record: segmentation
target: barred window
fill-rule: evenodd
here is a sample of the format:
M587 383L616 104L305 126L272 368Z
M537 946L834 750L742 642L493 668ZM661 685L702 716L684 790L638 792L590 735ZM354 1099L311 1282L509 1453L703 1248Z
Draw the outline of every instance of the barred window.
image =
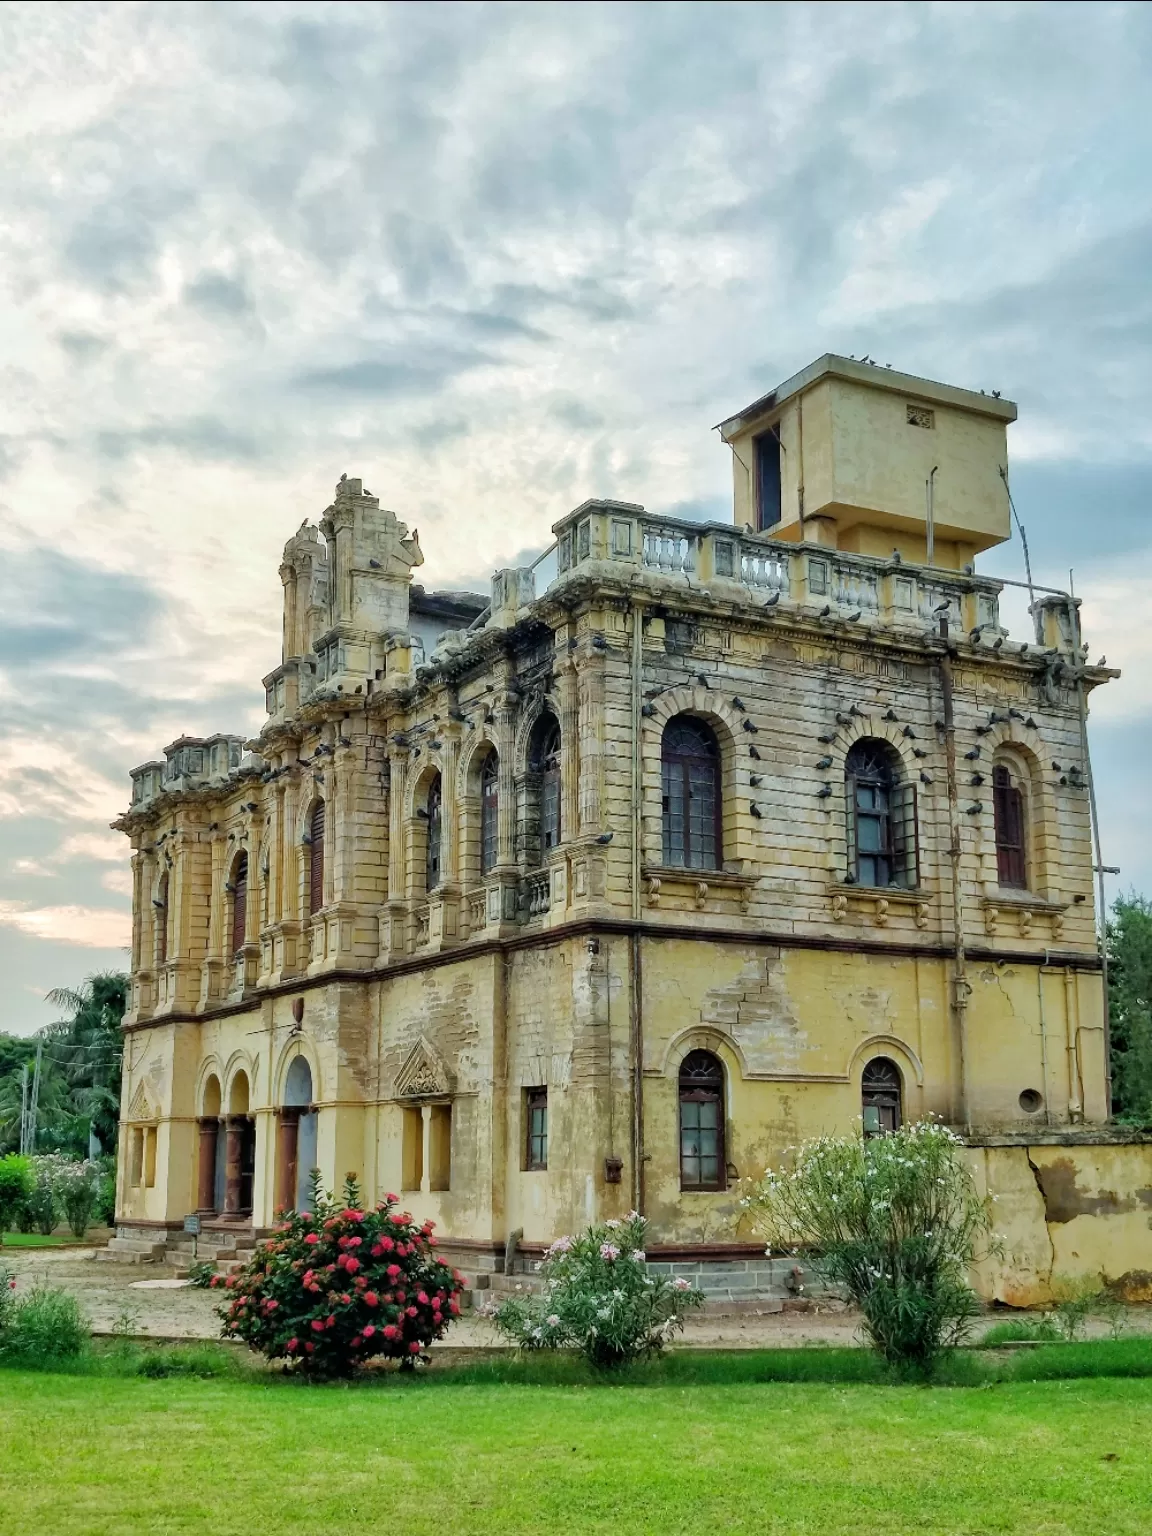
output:
M682 1062L679 1077L679 1123L681 1190L723 1190L726 1186L726 1162L724 1142L724 1075L722 1063L710 1051L696 1050L689 1053Z
M663 863L668 866L698 869L718 869L722 850L722 805L720 787L720 750L715 734L703 720L683 715L668 721L662 740Z
M541 852L546 853L559 845L561 837L561 736L558 722L551 716L546 716L537 724L529 767L540 775L540 830Z
M231 948L233 955L244 946L246 939L246 917L248 882L248 858L246 853L240 853L234 863L232 879L232 901Z
M496 752L491 751L482 765L480 785L481 797L481 855L480 866L482 875L486 875L497 865L499 854L499 799L498 795L499 761Z
M916 794L915 785L901 781L899 755L885 742L863 739L850 748L846 762L848 858L848 879L869 887L915 887L918 883Z
M999 763L993 767L993 796L995 839L997 860L998 882L1001 887L1027 889L1024 800L1023 795L1009 767Z
M442 777L437 773L429 785L427 797L426 891L431 892L440 885L442 872Z
M862 1076L862 1106L864 1135L868 1137L885 1134L899 1129L902 1116L902 1092L900 1071L890 1059L878 1057L865 1064Z
M316 914L324 904L325 802L318 799L312 811L309 824L309 862L308 907L309 915Z
M525 1124L526 1130L525 1169L529 1171L546 1170L548 1163L548 1091L546 1087L526 1089L525 1094Z

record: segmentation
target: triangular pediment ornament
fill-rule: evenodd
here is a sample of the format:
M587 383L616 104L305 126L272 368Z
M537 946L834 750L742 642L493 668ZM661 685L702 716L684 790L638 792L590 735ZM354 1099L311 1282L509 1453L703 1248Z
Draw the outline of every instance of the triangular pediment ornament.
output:
M422 1036L407 1056L397 1075L395 1092L398 1098L424 1098L449 1094L452 1090L451 1080L443 1064L426 1040Z
M127 1118L131 1121L149 1121L158 1118L156 1109L147 1091L145 1083L141 1082L137 1087L131 1100Z

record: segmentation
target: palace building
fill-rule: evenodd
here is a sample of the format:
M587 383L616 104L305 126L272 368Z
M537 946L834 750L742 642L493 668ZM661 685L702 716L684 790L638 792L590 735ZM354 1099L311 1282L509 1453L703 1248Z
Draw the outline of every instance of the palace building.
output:
M512 1237L525 1264L562 1231L637 1207L650 1218L653 1253L752 1292L773 1279L740 1215L738 1188L803 1136L860 1125L868 1135L931 1112L965 1134L981 1178L1000 1195L1014 1250L987 1286L1027 1296L1082 1259L1057 1249L1058 1199L1073 1200L1061 1232L1123 1269L1150 1269L1146 1213L1131 1220L1125 1190L1150 1183L1145 1148L1109 1129L1106 1027L1096 929L1086 699L1112 673L1086 665L1076 602L1062 593L1033 593L1029 633L1013 639L1000 622L1001 581L974 572L978 555L1010 537L1006 439L1012 402L828 355L723 423L734 474L734 520L701 524L650 514L634 503L589 499L553 526L554 541L534 567L496 571L489 595L424 590L419 540L356 479L342 477L318 525L305 521L284 548L283 662L264 680L268 718L256 739L182 737L132 774L132 807L114 824L131 838L135 895L118 1200L121 1239L174 1232L194 1213L207 1231L257 1233L306 1196L311 1168L332 1188L353 1170L371 1201L391 1190L474 1272L502 1266ZM1100 1196L1119 1189L1104 1241Z

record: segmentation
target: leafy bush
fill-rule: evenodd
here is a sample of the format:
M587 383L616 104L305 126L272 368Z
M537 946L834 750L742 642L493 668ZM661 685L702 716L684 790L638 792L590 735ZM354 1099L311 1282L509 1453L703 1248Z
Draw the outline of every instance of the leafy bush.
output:
M963 1339L979 1309L966 1276L990 1230L987 1202L978 1196L962 1154L960 1139L943 1126L928 1119L880 1137L822 1137L801 1144L786 1171L768 1171L743 1201L769 1239L769 1249L810 1250L809 1262L827 1282L843 1287L862 1311L864 1333L871 1346L899 1373L930 1377L942 1355Z
M48 1175L53 1187L57 1202L74 1236L82 1239L90 1224L98 1199L101 1171L97 1162L56 1156L51 1159L52 1166ZM49 1158L35 1160L47 1163Z
M114 1157L106 1156L99 1160L100 1174L97 1187L98 1191L96 1211L100 1224L110 1227L115 1227L116 1209L116 1166Z
M618 1369L641 1357L659 1352L671 1336L682 1329L686 1311L701 1306L705 1297L685 1280L650 1273L643 1247L648 1223L635 1212L628 1217L599 1224L574 1237L562 1237L551 1245L541 1266L544 1288L542 1295L510 1296L491 1313L497 1328L524 1349L579 1348L593 1367L601 1370Z
M202 1379L224 1377L235 1373L235 1362L230 1359L221 1345L203 1345L164 1347L142 1351L135 1372L142 1377L157 1379L178 1376Z
M431 1221L418 1227L407 1213L392 1214L398 1198L391 1194L373 1211L361 1210L356 1180L350 1175L345 1183L342 1204L316 1189L313 1198L315 1212L290 1213L247 1265L222 1281L229 1294L219 1309L225 1335L239 1338L269 1358L284 1358L304 1373L320 1376L347 1376L366 1360L379 1356L395 1358L410 1366L435 1339L442 1337L458 1310L463 1278L435 1255Z
M49 1237L55 1229L59 1212L57 1196L50 1170L42 1165L46 1159L33 1159L33 1185L25 1201L25 1209L31 1221L31 1229Z
M199 1288L210 1288L217 1276L217 1271L215 1262L211 1260L194 1261L189 1267L187 1277L192 1285Z
M1054 1302L1052 1316L1056 1327L1070 1343L1080 1337L1089 1318L1100 1309L1105 1294L1098 1280L1091 1277L1079 1277L1065 1274L1053 1276L1051 1288Z
M1046 1313L1033 1316L1010 1319L993 1325L980 1339L979 1344L990 1347L1011 1343L1047 1343L1055 1341L1059 1336L1052 1318Z
M39 1283L23 1296L18 1296L11 1308L0 1339L0 1352L27 1364L76 1358L84 1349L90 1337L89 1327L76 1299L70 1292Z
M16 1300L16 1279L13 1273L0 1265L0 1352L4 1348L5 1330L9 1327Z
M0 1241L4 1231L11 1229L18 1224L19 1218L32 1187L32 1174L29 1159L14 1153L0 1158Z

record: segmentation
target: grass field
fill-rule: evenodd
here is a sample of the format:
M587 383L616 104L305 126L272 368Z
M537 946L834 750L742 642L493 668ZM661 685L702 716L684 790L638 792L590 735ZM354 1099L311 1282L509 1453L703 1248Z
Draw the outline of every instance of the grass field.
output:
M0 1258L6 1248L18 1248L23 1249L60 1246L74 1244L79 1241L68 1231L46 1235L32 1233L4 1232L0 1247Z
M1152 1505L1152 1379L1083 1378L940 1388L749 1380L755 1365L745 1356L732 1379L723 1359L672 1364L640 1385L524 1384L482 1365L404 1381L391 1375L364 1385L310 1387L278 1377L252 1376L230 1361L218 1379L0 1370L0 1534L47 1530L58 1536L110 1536L114 1533L328 1533L365 1523L412 1533L651 1532L739 1531L824 1536L874 1529L948 1536L1093 1536L1148 1532Z

